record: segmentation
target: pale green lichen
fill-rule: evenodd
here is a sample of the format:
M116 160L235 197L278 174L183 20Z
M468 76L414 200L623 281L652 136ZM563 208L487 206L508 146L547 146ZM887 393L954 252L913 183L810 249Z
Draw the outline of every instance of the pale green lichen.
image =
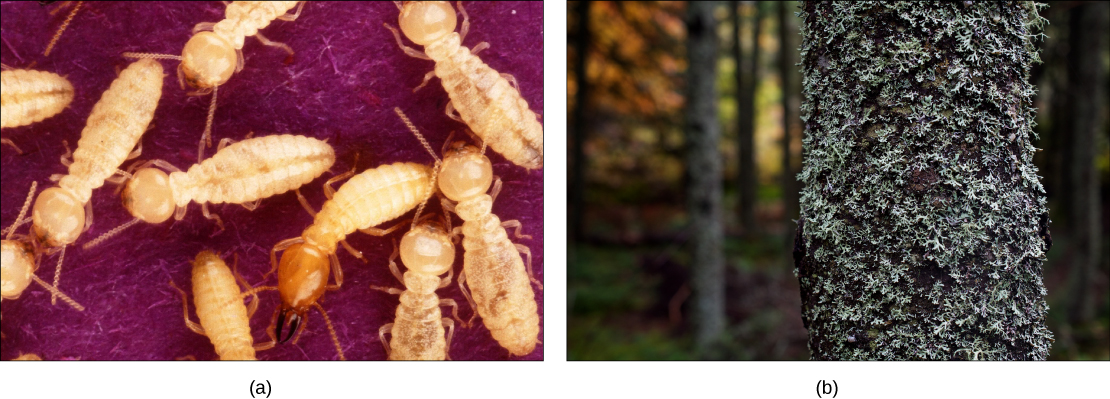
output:
M800 111L805 124L802 211L795 251L798 277L802 286L803 319L810 332L810 349L815 359L1045 359L1053 338L1045 325L1047 309L1042 275L1048 210L1033 158L1034 88L1027 80L1032 63L1040 62L1034 41L1044 20L1036 11L1044 5L1027 2L886 3L866 2L806 2L799 16L804 20L801 53L806 98Z

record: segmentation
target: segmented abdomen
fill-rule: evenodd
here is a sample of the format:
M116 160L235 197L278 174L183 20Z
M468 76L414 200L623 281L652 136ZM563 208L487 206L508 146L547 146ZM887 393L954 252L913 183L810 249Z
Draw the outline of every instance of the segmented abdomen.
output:
M373 227L402 215L430 197L432 190L430 178L431 170L428 166L415 163L396 163L365 171L353 177L338 190L332 199L326 202L310 227L304 232L303 237L308 241L314 242L330 253L335 253L337 242L358 229Z
M101 187L106 179L113 175L135 147L152 119L162 92L163 70L161 64L151 59L143 59L133 63L121 72L118 77L95 105L84 128L67 175L59 182L59 186L67 190L83 203L88 202L92 190Z
M298 1L277 1L273 2L263 1L237 1L227 5L225 13L225 19L217 23L212 29L215 33L229 42L237 49L242 49L245 37L255 35L257 31L266 27L276 18L286 13L297 5Z
M314 138L292 135L275 135L239 141L219 151L212 157L190 167L187 173L174 172L170 177L176 204L183 207L193 200L199 203L246 203L295 189L313 180L329 169L335 161L334 151L330 145Z
M22 126L37 122L61 112L72 100L74 96L74 88L64 77L52 73L30 70L12 70L0 72L0 127L5 128Z
M200 322L221 360L256 360L246 307L243 302L240 291L235 279L223 260L211 253L204 253L193 267L193 291L197 314Z
M519 356L527 355L533 351L539 334L538 306L521 256L510 240L499 218L490 212L476 219L466 220L463 225L464 267L470 289L484 323L496 340L513 354ZM461 210L459 215L465 219Z
M457 33L451 33L442 40L425 46L426 54L436 61L435 70L459 115L475 133L479 136L493 149L515 164L530 169L538 169L543 167L543 127L538 121L536 114L530 110L526 100L498 73L472 54L468 48L462 47Z
M394 325L392 331L390 360L444 360L446 356L445 330L442 323L442 316L439 306L439 297L433 293L420 293L409 290L401 294ZM439 278L435 276L421 276L435 281L431 284L438 284ZM413 273L409 271L406 275Z

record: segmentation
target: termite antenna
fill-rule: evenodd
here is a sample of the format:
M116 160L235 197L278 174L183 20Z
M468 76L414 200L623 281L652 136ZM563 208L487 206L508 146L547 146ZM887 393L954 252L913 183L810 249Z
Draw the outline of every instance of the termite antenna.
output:
M338 354L340 360L346 361L345 357L336 333L325 310L317 303L312 304L320 311L322 316L324 319L334 344L335 344Z
M24 204L15 221L6 231L5 240L10 240L12 236L18 227L25 223L24 218L29 207L35 191L37 187L37 181L33 181L29 192Z
M83 245L81 249L87 250L97 246L98 245L140 222L141 218L135 218L103 234L97 238Z
M60 27L48 45L43 54L44 57L49 56L53 48L70 23L73 19L84 2L79 0L70 13Z
M212 146L211 137L211 130L217 105L217 99L218 85L212 87L212 98L207 117L205 129L198 147L198 163L202 161L205 146L210 147Z
M61 269L64 261L64 258L68 245L61 247L61 252L55 269L55 273L54 277L53 286L55 289L59 286ZM56 305L57 295L52 293L51 300L52 305Z
M137 59L153 59L157 60L162 59L166 59L179 61L183 60L181 56L173 55L169 54L147 53L129 52L125 52L121 54L124 58Z
M56 288L48 284L33 274L31 276L33 280L55 296L60 297L61 299L72 307L79 311L84 311L85 307L81 305L71 298L66 295Z
M399 107L395 107L394 110L397 115L401 118L403 122L420 142L438 164L440 160L424 137L415 126L407 117Z
M399 107L394 107L395 114L396 113L429 153L435 159L435 163L430 181L431 187L431 192L434 192L436 187L438 174L441 164L441 160L436 156L434 151L428 142L411 121L407 117ZM412 228L416 228L416 223L427 202L426 198L418 207L413 219Z

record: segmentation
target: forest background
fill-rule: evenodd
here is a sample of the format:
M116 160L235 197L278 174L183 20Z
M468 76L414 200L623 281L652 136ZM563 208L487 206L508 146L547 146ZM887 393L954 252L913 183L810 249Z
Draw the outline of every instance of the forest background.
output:
M684 2L579 2L568 3L568 62L570 229L568 360L680 360L684 359L803 360L810 358L791 252L800 186L794 177L801 169L800 82L797 49L800 39L796 2L720 2L715 12L718 40L716 85L722 173L725 241L727 340L711 357L695 351L691 290L691 237L699 226L690 226L685 203L689 180L684 127L687 60ZM1049 312L1048 327L1056 335L1049 360L1110 360L1110 216L1105 200L1110 194L1110 108L1105 87L1110 70L1110 29L1105 7L1087 2L1052 2L1040 12L1049 21L1039 45L1043 62L1035 67L1029 80L1038 87L1035 147L1042 149L1034 159L1048 195L1053 243L1044 267ZM1077 126L1096 125L1092 163L1072 155ZM1094 220L1098 255L1087 261L1075 251L1081 224ZM1093 90L1097 98L1093 107L1076 107L1068 102L1074 89ZM1094 190L1068 182L1072 173L1096 174ZM1095 68L1102 76L1094 82L1081 82L1072 76L1082 68ZM1070 204L1092 196L1097 205L1094 215ZM1101 13L1095 29L1077 22L1084 13ZM1076 50L1093 40L1101 45L1095 53ZM750 159L739 143L751 140Z

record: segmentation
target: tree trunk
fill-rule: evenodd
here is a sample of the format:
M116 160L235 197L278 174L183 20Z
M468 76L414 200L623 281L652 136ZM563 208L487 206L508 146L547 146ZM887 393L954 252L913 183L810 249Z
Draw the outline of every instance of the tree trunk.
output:
M792 24L795 18L792 12L796 7L796 2L780 2L779 16L780 38L779 70L782 86L783 130L782 147L782 175L781 180L785 222L790 222L797 214L797 190L796 178L792 164L790 147L792 142L792 135L798 119L796 108L796 91L795 80L796 70L794 57L796 45L794 40L796 26Z
M740 223L744 234L749 235L754 234L757 229L754 218L755 196L756 187L753 151L754 114L754 94L758 79L758 41L760 22L762 15L759 2L755 2L756 14L751 22L752 32L751 46L745 63L738 62L737 67L742 80L738 82L738 103L739 135L738 139L739 161L739 209ZM735 40L739 41L739 30Z
M575 37L575 45L578 59L575 64L575 76L577 87L575 99L575 107L573 111L572 144L573 163L571 164L572 170L572 180L570 192L571 197L571 243L583 240L584 182L585 158L583 154L583 145L586 135L585 130L586 126L585 113L588 108L588 91L589 87L586 67L590 41L589 16L590 1L579 1L577 5L577 23L578 31Z
M1067 175L1071 189L1068 206L1071 211L1070 225L1073 232L1072 280L1068 313L1070 321L1077 323L1090 321L1094 316L1097 297L1091 295L1099 254L1100 233L1099 196L1095 159L1096 135L1103 126L1101 114L1105 83L1102 67L1102 51L1108 44L1104 41L1109 11L1105 2L1089 2L1071 9L1069 13L1069 34L1070 50L1068 54L1069 100L1071 139L1067 145L1071 146Z
M724 270L722 209L721 158L718 148L721 130L717 116L717 101L716 82L718 42L713 12L718 2L689 2L687 14L688 50L686 132L687 145L686 164L688 179L687 205L692 233L692 280L695 302L692 316L696 330L696 346L703 353L718 341L725 325L724 290Z
M1033 86L1027 82L1030 67L1038 58L1032 39L1043 22L1031 3L918 3L806 2L803 7L802 49L804 103L800 109L805 127L802 208L795 239L795 272L800 282L804 326L809 330L809 346L813 359L1046 359L1053 338L1045 323L1047 309L1041 268L1049 245L1044 194L1032 158Z

